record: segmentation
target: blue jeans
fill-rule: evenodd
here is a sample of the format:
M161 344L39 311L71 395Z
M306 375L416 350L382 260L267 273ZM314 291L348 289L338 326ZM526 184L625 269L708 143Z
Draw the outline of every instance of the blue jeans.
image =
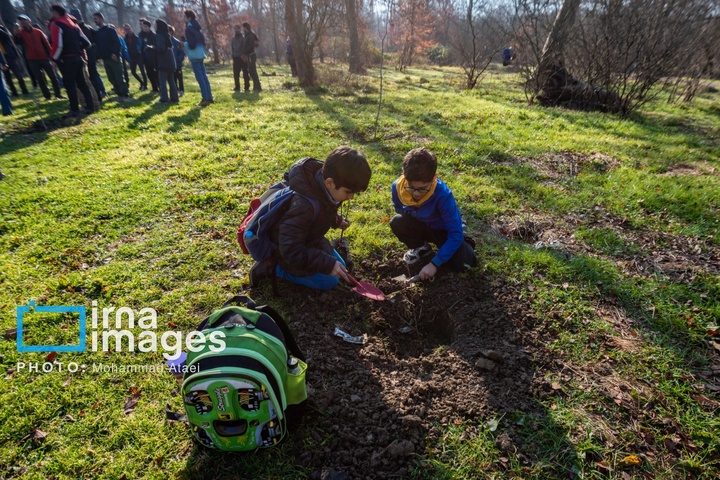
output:
M207 75L204 64L204 60L190 60L191 65L196 79L199 85L201 91L201 95L203 100L213 100L210 84Z
M278 265L276 268L276 277L314 289L325 291L330 290L339 284L339 278L332 275L319 273L303 277L297 277L287 272ZM336 259L344 266L346 266L345 262L335 249L333 253Z

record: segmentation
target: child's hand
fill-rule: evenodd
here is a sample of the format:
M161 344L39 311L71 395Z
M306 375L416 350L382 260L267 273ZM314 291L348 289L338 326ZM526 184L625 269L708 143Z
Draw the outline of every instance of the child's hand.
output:
M347 229L350 225L351 224L349 220L341 217L341 220L338 226L339 228L343 230Z
M420 280L428 280L434 277L438 270L436 266L431 262L422 268L418 275Z
M347 272L346 268L341 262L337 261L336 261L333 268L331 272L331 275L335 276L345 281L350 281L348 277L347 276Z

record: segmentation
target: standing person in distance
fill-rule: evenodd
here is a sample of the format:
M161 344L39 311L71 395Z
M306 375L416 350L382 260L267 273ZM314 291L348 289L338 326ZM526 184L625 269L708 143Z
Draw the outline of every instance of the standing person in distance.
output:
M203 107L208 105L214 103L210 83L206 71L204 63L205 56L205 40L201 30L201 26L197 20L195 12L189 9L184 11L184 17L186 22L185 35L186 40L185 44L187 55L200 88L202 99L198 105Z
M62 117L64 118L80 116L77 88L79 88L85 100L87 114L94 113L95 109L93 98L90 88L85 79L85 63L86 59L85 48L89 48L90 42L77 25L68 15L64 7L59 4L52 4L50 10L51 60L55 62L60 70L69 101L70 112Z
M234 26L234 34L230 41L231 45L231 50L233 65L233 75L235 84L234 91L240 91L240 75L243 64L243 44L244 40L242 26L238 24Z
M127 23L123 26L125 34L125 40L129 55L129 60L131 72L134 77L140 84L139 90L142 91L147 90L147 77L144 65L142 53L140 47L140 41L138 35L133 30L130 24ZM137 70L139 70L140 75L138 75Z
M173 47L173 52L176 64L175 77L179 97L184 95L184 85L182 69L183 62L186 56L183 43L175 37L175 28L172 26L168 26L170 37Z
M154 53L151 48L154 47L156 39L155 33L151 30L151 22L144 18L140 19L141 29L142 30L138 36L140 41L140 48L146 73L152 87L152 91L156 93L158 92L158 80Z
M105 88L97 68L97 43L96 30L85 23L79 10L73 9L68 13L73 17L83 33L91 43L90 47L86 49L88 74L93 88L96 94L99 104L107 96Z
M97 46L97 57L103 60L106 74L115 92L119 96L118 101L125 102L130 100L129 96L128 87L124 77L122 45L120 41L119 36L114 26L106 24L103 13L97 12L93 14L93 20L98 28L96 34Z
M50 63L50 45L43 31L33 26L30 18L25 15L19 15L18 18L21 27L17 35L21 38L25 49L25 53L28 60L28 67L32 72L45 98L50 101L51 96L45 75L49 78L52 85L56 99L64 99L61 93L59 82Z
M4 25L0 25L0 46L4 55L6 64L9 67L4 72L5 77L7 84L10 89L13 96L17 96L18 92L13 83L12 76L15 75L23 95L30 95L23 77L24 73L22 63L22 58L16 47L11 34Z
M6 87L4 78L0 75L0 105L3 116L8 116L13 114L10 96L8 91ZM5 71L10 67L6 64L6 60L2 53L2 50L0 50L0 70ZM4 176L0 171L0 179L4 178L5 174Z
M156 103L176 103L179 101L177 88L175 80L176 63L171 39L167 23L163 20L157 19L155 24L156 38L156 43L154 48L156 55L160 100ZM170 89L170 94L168 99L168 84Z
M242 26L243 30L243 70L244 88L245 92L249 91L250 78L252 78L253 84L253 91L258 93L262 91L257 71L256 64L257 57L254 49L259 45L259 40L257 36L252 30L251 25L247 22L243 22Z

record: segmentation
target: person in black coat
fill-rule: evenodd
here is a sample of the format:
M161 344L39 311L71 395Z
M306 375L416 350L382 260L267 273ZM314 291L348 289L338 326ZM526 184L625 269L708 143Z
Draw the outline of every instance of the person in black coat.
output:
M5 63L9 68L4 71L6 82L13 96L17 96L18 92L13 83L12 76L15 75L21 90L24 95L30 95L23 78L24 70L22 63L22 58L16 47L11 34L4 25L0 25L0 43L4 52Z
M329 154L325 162L309 157L296 162L285 175L285 180L296 194L288 201L290 205L275 226L271 227L270 238L277 247L273 260L257 263L250 272L251 285L255 286L259 279L275 274L280 278L319 290L333 289L342 280L349 281L345 262L324 236L331 227L346 229L350 223L337 213L343 201L352 199L354 195L367 189L371 175L371 171L367 161L362 153L347 146L339 146Z
M140 21L142 30L138 35L140 42L140 49L148 78L150 81L153 92L158 92L158 80L155 55L151 48L147 47L154 47L156 40L156 35L151 29L151 22L143 17Z
M154 49L158 78L160 97L158 103L175 103L179 101L178 93L175 76L176 66L176 62L169 30L168 25L164 20L157 19L155 24L156 36ZM170 94L169 99L167 90L168 84L170 87Z
M251 25L247 22L242 22L243 36L243 46L241 67L243 72L244 86L245 93L249 91L250 78L252 78L253 84L253 91L258 92L262 91L256 65L257 57L255 49L259 42L257 35L252 30Z

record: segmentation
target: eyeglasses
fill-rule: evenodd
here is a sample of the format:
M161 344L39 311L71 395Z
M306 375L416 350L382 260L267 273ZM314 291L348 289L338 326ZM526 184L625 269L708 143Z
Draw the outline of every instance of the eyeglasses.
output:
M423 194L427 193L431 190L431 186L426 187L422 188L416 188L408 186L405 186L404 189L405 190L411 193L423 193Z

